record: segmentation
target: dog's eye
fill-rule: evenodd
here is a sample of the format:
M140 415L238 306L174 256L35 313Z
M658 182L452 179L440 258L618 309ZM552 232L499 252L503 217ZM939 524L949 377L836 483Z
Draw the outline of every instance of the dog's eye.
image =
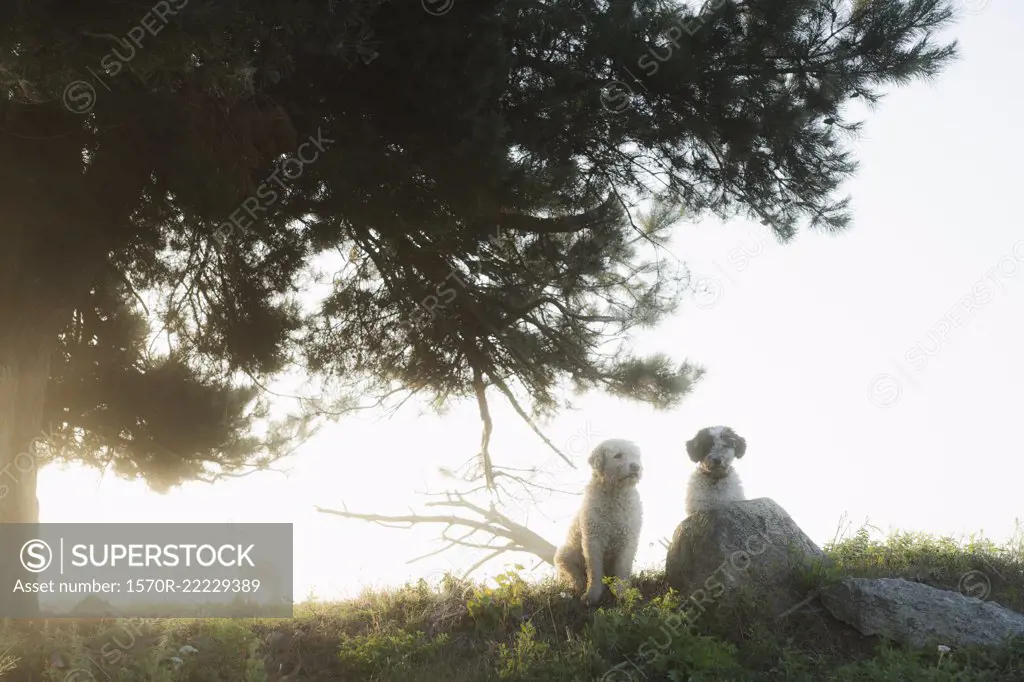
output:
M613 459L621 459L622 457L622 453L618 453L614 455Z

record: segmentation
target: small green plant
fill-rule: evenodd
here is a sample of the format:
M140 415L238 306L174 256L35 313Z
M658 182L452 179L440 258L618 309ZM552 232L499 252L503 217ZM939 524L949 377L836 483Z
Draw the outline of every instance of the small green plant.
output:
M497 678L506 682L562 682L566 680L595 679L600 676L599 658L596 654L591 643L585 638L569 636L565 641L554 644L538 634L538 630L533 623L527 622L521 625L511 644L499 643L498 650Z
M493 588L482 586L475 588L467 601L468 613L480 629L491 630L501 628L507 628L510 622L520 622L524 616L524 598L529 589L529 584L517 573L525 568L517 564L510 569L496 576L497 587Z
M510 646L503 643L498 646L499 661L498 674L499 678L503 680L521 679L548 660L552 648L548 643L536 640L536 627L531 623L521 623L520 631L516 633L514 643Z
M631 609L642 600L642 594L638 588L631 586L628 582L618 578L611 577L607 577L603 580L615 598L618 606L624 609Z
M794 565L793 575L796 586L809 593L822 589L843 579L847 574L832 560L827 556L803 561Z
M612 609L603 610L597 613L589 629L589 633L606 664L606 670L617 669L617 673L610 673L609 679L663 679L698 682L727 679L740 671L734 646L697 632L682 608L678 593L671 590L666 594L655 598L646 603L621 604Z
M442 649L448 640L448 635L443 633L432 639L421 632L412 633L404 630L377 632L362 636L343 636L338 656L347 671L376 679L384 675L392 676L410 673L417 666L426 664L438 650Z
M244 673L245 682L268 682L268 678L264 658L261 654L261 643L257 641L252 641L249 643L248 654L245 660Z

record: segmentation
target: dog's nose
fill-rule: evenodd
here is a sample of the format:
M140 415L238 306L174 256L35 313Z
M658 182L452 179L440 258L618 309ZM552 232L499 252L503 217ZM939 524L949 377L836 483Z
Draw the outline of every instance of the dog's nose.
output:
M640 472L640 465L636 463L631 463L630 466L630 472L635 474Z

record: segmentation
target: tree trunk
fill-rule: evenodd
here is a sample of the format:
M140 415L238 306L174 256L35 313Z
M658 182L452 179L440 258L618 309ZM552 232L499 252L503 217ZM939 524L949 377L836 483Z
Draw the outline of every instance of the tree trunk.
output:
M12 592L17 580L34 581L38 578L24 569L20 559L20 549L29 538L32 527L8 527L9 524L36 524L39 520L39 508L37 496L37 477L39 468L50 454L42 421L46 391L49 378L51 346L25 334L9 335L3 344L5 366L0 377L0 523L4 524L4 555L0 565L0 592L4 617L13 613L38 615L38 597L34 593Z
M38 524L37 470L49 457L49 425L42 425L52 352L60 330L67 325L76 306L88 305L90 289L99 277L110 277L111 255L124 249L138 234L130 218L151 175L151 158L142 121L126 107L111 106L90 125L56 102L44 106L7 103L0 110L0 143L6 154L0 166L0 215L4 217L3 246L0 250L0 524ZM14 536L32 529L0 528L0 618L16 580L30 574L21 567L20 550L26 539L13 548ZM92 150L86 172L82 173L83 149ZM38 604L38 598L30 594L27 603ZM135 93L123 93L127 102Z

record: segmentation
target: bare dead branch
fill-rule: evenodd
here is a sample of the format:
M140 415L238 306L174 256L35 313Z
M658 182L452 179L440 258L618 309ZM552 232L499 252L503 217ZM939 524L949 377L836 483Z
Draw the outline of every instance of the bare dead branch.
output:
M524 552L533 554L552 566L556 547L538 534L515 522L494 508L487 509L459 497L455 492L448 500L431 502L427 506L463 509L481 516L482 520L456 514L446 514L432 515L412 513L405 515L388 515L352 512L315 507L318 512L375 523L387 527L408 529L418 524L433 523L446 524L441 536L447 544L441 549L413 560L414 561L441 553L457 546L501 552ZM467 541L476 531L506 540L507 544L501 547ZM448 537L448 531L455 526L470 529L469 533L459 538Z
M482 558L465 571L462 576L463 579L467 579L472 573L488 561L499 556L503 553L510 550L511 546L507 546L498 549Z
M474 365L473 372L473 385L476 396L483 427L481 442L480 459L484 474L487 489L494 489L494 474L489 449L489 445L493 427L486 395L482 371Z
M496 376L490 375L493 383L504 394L515 411L542 440L572 468L577 468L568 457L544 435L531 418L527 414L506 384L503 380Z
M456 545L453 541L439 549L420 556L407 561L406 564L411 564L421 560L429 557L438 555L450 549Z

